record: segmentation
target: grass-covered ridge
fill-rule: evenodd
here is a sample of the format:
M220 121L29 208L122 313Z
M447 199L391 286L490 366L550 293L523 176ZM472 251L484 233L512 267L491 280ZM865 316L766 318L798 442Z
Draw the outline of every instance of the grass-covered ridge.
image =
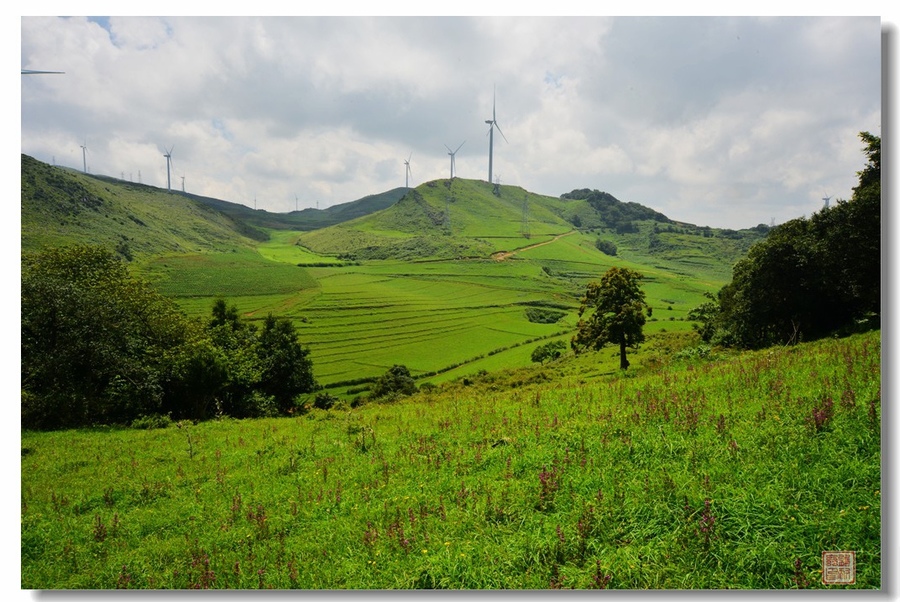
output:
M509 391L487 381L444 388L393 404L310 412L297 418L210 422L148 431L106 429L22 434L22 588L553 588L720 588L769 589L821 587L821 551L855 550L857 561L856 589L881 587L880 332L862 335L732 356L712 362L675 360L663 369L626 377L538 379Z
M177 252L230 252L235 249L248 249L265 236L263 232L235 221L214 209L153 187L120 181L114 182L51 166L22 155L21 232L21 247L23 252L37 251L46 247L88 243L104 246L128 259Z

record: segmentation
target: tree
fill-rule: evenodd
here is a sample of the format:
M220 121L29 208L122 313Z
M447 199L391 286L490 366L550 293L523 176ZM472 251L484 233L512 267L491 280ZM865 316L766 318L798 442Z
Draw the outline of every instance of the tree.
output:
M98 423L129 422L140 415L160 412L163 400L168 358L191 336L188 323L175 304L129 274L124 263L108 250L95 246L74 246L43 251L23 258L21 287L21 383L23 392L22 425L27 428L49 428L83 426Z
M279 410L283 412L290 412L294 406L294 399L298 394L311 392L317 389L318 385L313 375L312 363L308 356L310 351L301 345L294 324L288 318L277 318L270 314L266 317L262 330L259 335L257 351L260 364L260 380L259 387L262 392L273 397Z
M531 360L535 363L540 362L542 365L545 361L558 359L566 347L565 341L553 341L536 347L531 354Z
M579 320L576 333L572 339L571 344L576 353L586 349L598 350L607 344L618 344L620 351L620 368L625 371L629 365L626 355L626 347L636 348L645 338L642 330L648 316L652 315L652 310L646 302L644 293L640 287L641 274L627 268L614 267L606 272L599 283L593 282L589 284L579 310ZM586 319L584 316L589 310L593 310Z
M723 287L713 301L696 308L689 316L703 324L697 329L706 342L754 348L813 339L870 324L880 315L881 235L880 138L863 131L860 136L866 144L867 166L858 174L859 182L850 201L841 201L816 213L810 219L799 218L769 229L767 238L751 247L746 257L735 264L732 281Z
M406 395L410 395L416 392L416 387L415 382L406 366L402 365L395 365L383 375L374 383L371 394L372 398L378 398L390 396Z

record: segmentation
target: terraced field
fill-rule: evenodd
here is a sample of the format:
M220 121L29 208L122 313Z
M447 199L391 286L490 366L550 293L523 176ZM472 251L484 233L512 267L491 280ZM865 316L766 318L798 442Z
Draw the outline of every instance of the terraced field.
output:
M501 262L491 258L450 260L341 262L294 244L304 233L281 231L253 251L218 254L173 255L151 260L141 270L166 294L174 297L190 315L207 316L215 298L223 297L249 319L261 320L269 313L293 318L303 341L311 349L317 380L339 394L382 374L394 364L404 364L422 382L440 382L481 371L531 364L530 353L539 344L553 339L568 340L575 326L580 297L587 283L614 265L633 267L646 275L645 290L655 313L646 327L647 334L690 330L686 312L703 301L703 292L714 289L704 281L599 252L591 235L578 232L531 242L524 239L519 251ZM557 323L532 323L525 311L534 306L551 306L565 313Z

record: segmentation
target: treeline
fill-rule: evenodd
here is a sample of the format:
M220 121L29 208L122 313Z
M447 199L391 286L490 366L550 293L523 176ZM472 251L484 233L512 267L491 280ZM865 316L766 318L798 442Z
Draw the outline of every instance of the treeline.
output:
M124 263L108 250L93 245L53 249L23 257L21 300L21 346L22 428L43 429L77 427L98 424L129 424L138 419L158 415L179 419L204 419L214 415L246 417L292 413L298 406L298 395L317 390L308 349L301 345L292 322L268 315L260 328L240 318L237 308L221 300L215 302L208 320L189 320L173 302L130 275Z
M562 194L559 198L574 200L585 200L597 212L603 225L620 233L638 232L638 227L634 222L644 220L652 220L663 223L668 223L672 221L663 214L635 202L623 202L608 193L597 190L583 189L576 189L569 193Z
M735 264L732 281L714 295L708 295L711 301L692 311L690 317L699 322L698 331L705 341L723 345L756 348L814 339L841 332L877 325L880 316L881 278L881 229L880 138L867 132L861 132L867 162L863 170L857 173L859 180L849 201L841 201L816 213L810 218L795 219L771 229L766 239L752 246L747 257Z

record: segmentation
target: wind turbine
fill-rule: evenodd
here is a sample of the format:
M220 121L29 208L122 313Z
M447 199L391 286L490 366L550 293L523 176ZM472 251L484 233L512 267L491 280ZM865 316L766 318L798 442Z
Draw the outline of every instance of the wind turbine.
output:
M167 149L163 156L166 158L167 164L167 189L171 192L171 180L170 176L171 166L171 153L174 148L174 144L171 148Z
M85 142L81 147L83 152L83 173L87 174L86 161L86 149L87 151L86 143L86 139Z
M492 165L493 161L493 132L495 125L500 133L504 140L508 143L496 119L496 87L495 85L493 103L493 112L491 120L485 120L485 123L490 125L489 134L489 176L488 181L491 182L493 181Z
M465 143L465 141L459 145L455 150L451 150L450 147L445 144L445 146L449 152L448 153L451 159L450 166L450 179L453 180L455 173L455 155L458 151Z
M829 208L829 202L831 198L833 198L834 195L830 195L830 196L823 197L822 199L824 202L824 206L826 209Z
M404 163L406 167L406 187L408 190L409 186L409 180L411 173L410 163L411 157L411 152L409 156L409 157Z

